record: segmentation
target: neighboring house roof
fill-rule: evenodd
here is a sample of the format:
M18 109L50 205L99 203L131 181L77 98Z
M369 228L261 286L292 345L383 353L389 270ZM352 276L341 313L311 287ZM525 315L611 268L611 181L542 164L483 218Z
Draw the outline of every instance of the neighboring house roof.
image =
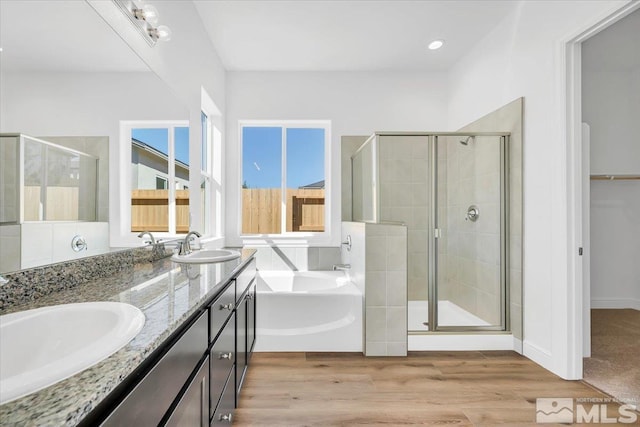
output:
M168 161L168 155L157 149L135 138L131 139L133 146L134 146L147 151L150 153ZM185 169L189 169L189 165L175 158L175 163L179 166L183 167Z
M321 181L298 187L300 189L324 189L325 187L325 180L321 180Z

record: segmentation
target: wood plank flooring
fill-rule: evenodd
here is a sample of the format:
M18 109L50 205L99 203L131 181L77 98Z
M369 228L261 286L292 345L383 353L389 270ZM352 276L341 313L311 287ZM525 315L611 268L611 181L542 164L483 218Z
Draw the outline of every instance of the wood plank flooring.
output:
M356 353L254 353L246 378L234 426L259 426L440 425L477 426L508 425L517 426L536 425L535 398L548 397L605 398L604 394L579 381L565 381L513 351L494 352L414 352L407 357L391 358L366 358Z

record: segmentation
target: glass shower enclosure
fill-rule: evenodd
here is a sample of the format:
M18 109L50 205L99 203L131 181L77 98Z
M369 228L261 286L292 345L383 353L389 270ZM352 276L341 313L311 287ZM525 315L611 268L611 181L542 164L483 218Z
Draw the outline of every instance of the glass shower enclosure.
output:
M507 255L507 168L509 133L450 133L378 132L370 137L352 156L352 197L354 221L381 223L402 223L407 226L408 238L408 328L411 333L426 333L446 331L509 331L507 308L508 294Z
M35 221L95 221L97 217L97 201L98 159L93 156L37 138L22 134L0 134L0 224L18 224Z

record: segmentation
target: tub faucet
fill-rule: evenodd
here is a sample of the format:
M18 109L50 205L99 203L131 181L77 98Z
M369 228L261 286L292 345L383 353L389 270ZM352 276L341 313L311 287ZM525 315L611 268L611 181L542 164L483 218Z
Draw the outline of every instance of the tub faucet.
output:
M337 270L341 271L345 271L350 270L351 266L350 264L334 264L333 267L333 271L337 271Z
M141 231L143 232L139 233L137 237L139 238L143 238L145 235L149 237L149 240L144 242L146 243L150 243L154 246L156 242L154 237L151 232L147 231Z
M190 241L191 237L195 235L195 236L199 238L202 237L200 233L196 231L190 231L185 237L184 241L179 245L179 250L178 255L186 255L191 254L192 250L190 246Z

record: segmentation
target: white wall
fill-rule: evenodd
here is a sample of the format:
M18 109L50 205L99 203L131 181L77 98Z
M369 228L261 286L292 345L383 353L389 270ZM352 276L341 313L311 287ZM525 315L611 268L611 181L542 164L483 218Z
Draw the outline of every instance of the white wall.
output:
M640 61L637 54L639 39L640 10L635 12L587 40L582 47L582 120L590 126L589 174L597 175L640 175L640 86ZM640 181L606 181L592 180L590 184L590 245L586 246L590 254L591 308L634 308L640 310L640 265L637 261L640 257L640 226L635 215L640 209ZM635 38L636 44L627 44ZM612 51L618 55L609 55Z
M640 69L612 71L603 71L589 70L586 66L583 72L583 121L590 126L591 133L590 174L640 174Z
M448 115L450 129L456 129L520 96L524 96L524 241L524 354L564 378L581 378L582 364L574 356L571 315L568 311L571 288L568 282L567 211L565 118L563 85L566 79L563 48L565 43L626 3L622 1L555 1L551 2L521 2L516 10L457 64L451 72Z
M637 215L640 210L640 181L592 181L591 186L591 290L591 308L633 308L640 311L640 231Z
M0 132L20 132L36 136L109 136L109 169L110 182L109 189L111 246L118 246L117 238L120 228L120 192L130 190L124 189L119 166L120 120L183 120L189 117L189 112L160 79L152 72L124 73L69 73L24 72L20 73L3 73Z
M190 165L200 164L201 146L201 111L203 103L202 90L205 90L221 114L210 116L212 123L225 135L223 115L225 110L226 90L226 71L209 38L194 4L189 1L167 0L154 3L159 12L160 24L168 26L172 31L172 39L168 42L157 43L153 48L148 45L114 3L100 0L86 0L140 57L167 85L188 109L190 125ZM192 218L191 229L201 230L201 209L191 209ZM197 169L190 177L191 188L200 188L200 173ZM190 199L190 206L200 206L200 192L192 192ZM224 222L224 218L214 218L215 223L212 229L219 228L217 223Z
M440 129L446 124L446 107L447 93L446 76L442 73L429 74L386 72L372 73L342 72L230 72L228 76L227 95L227 151L226 161L229 166L226 176L227 188L231 189L226 200L226 214L228 219L226 233L228 239L238 234L239 203L233 190L240 187L238 172L239 159L238 134L238 120L307 120L312 119L331 120L332 134L332 176L326 178L331 179L333 187L331 221L332 245L338 245L340 236L340 137L346 135L366 135L378 130L411 130ZM241 243L235 238L234 244Z

